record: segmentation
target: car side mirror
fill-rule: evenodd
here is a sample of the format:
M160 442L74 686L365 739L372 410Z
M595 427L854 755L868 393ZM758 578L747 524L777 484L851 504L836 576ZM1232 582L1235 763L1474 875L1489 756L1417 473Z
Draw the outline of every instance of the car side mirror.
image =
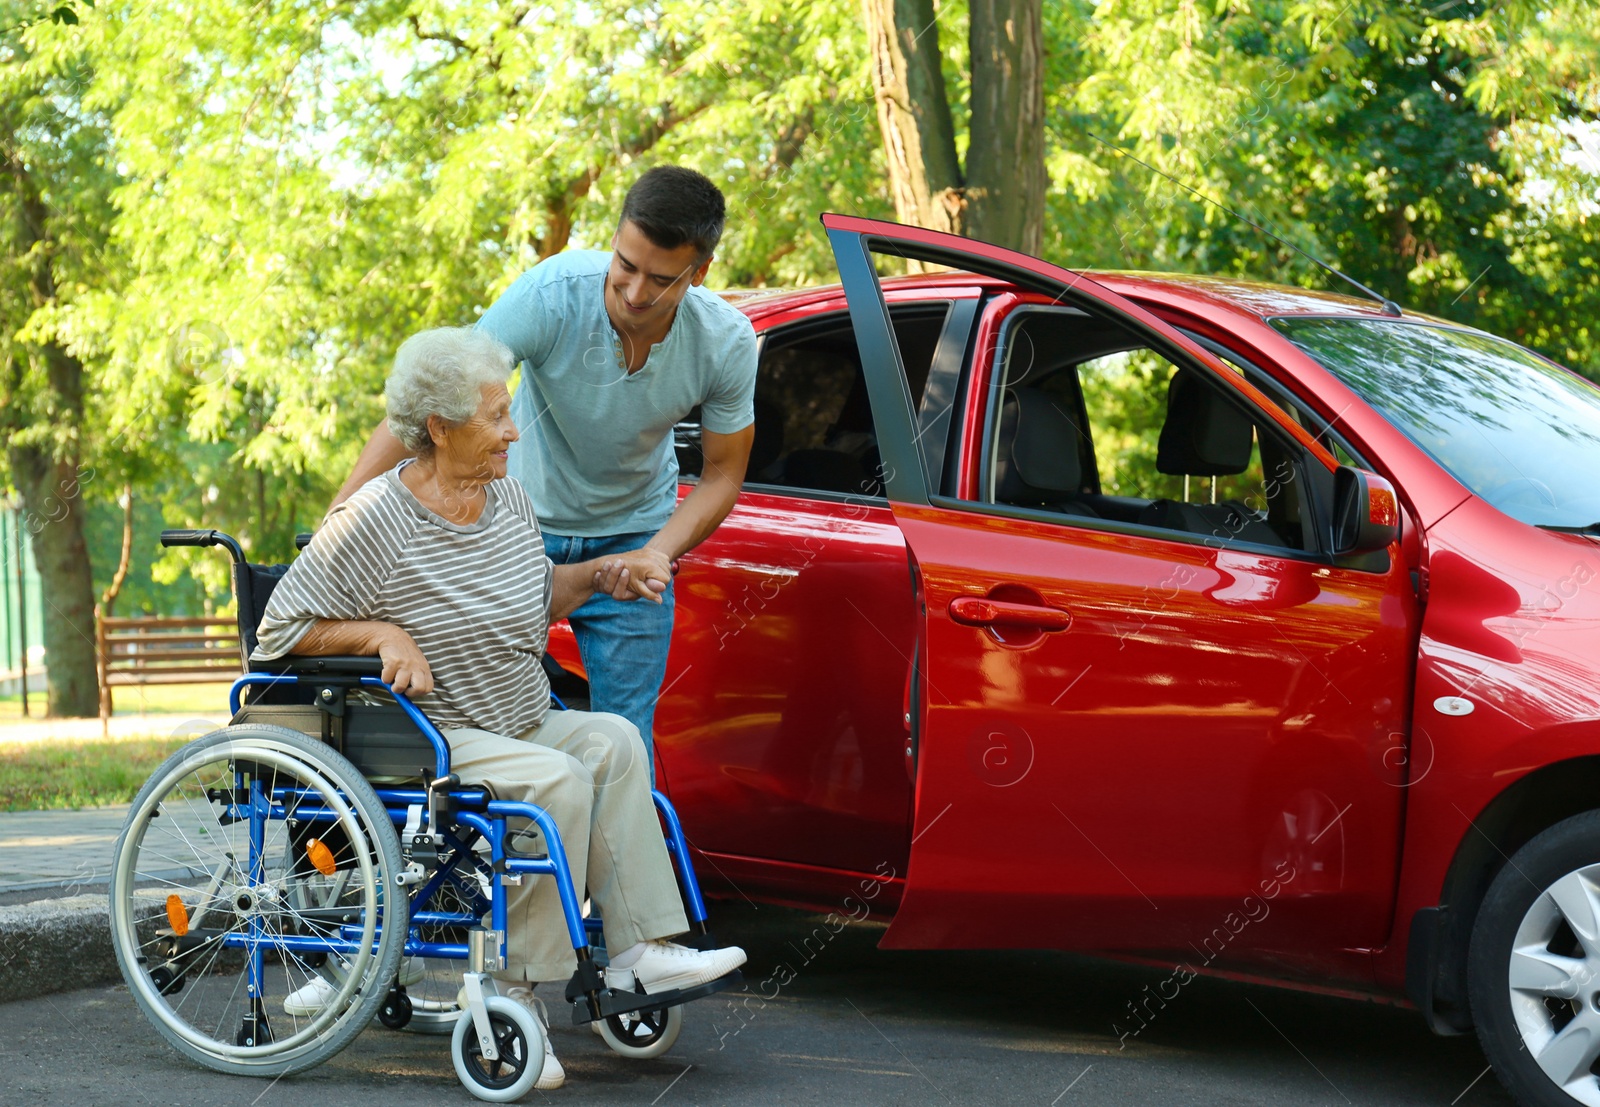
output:
M1334 473L1333 553L1337 556L1367 553L1385 549L1400 536L1400 514L1397 494L1392 484L1381 476L1349 466L1340 466Z

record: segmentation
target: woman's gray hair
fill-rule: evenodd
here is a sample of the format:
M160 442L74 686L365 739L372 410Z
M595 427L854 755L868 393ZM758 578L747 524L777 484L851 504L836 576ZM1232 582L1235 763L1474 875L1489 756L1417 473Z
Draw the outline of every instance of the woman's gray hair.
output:
M434 448L428 429L428 418L437 414L449 426L459 425L473 416L480 407L482 386L504 383L513 369L515 357L504 344L482 331L464 327L441 327L418 333L401 344L385 389L389 428L396 438L412 452L426 455Z

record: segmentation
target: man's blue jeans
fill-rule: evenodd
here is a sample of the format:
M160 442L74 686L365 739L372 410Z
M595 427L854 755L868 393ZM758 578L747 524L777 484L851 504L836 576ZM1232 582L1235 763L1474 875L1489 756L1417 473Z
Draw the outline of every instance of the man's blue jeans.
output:
M615 713L634 723L641 735L654 774L652 727L654 713L666 669L673 622L674 591L670 583L660 605L646 600L616 601L608 595L595 595L568 616L588 675L591 697L590 710ZM650 532L595 537L563 536L545 532L543 537L547 554L556 565L575 563L640 549L654 534Z

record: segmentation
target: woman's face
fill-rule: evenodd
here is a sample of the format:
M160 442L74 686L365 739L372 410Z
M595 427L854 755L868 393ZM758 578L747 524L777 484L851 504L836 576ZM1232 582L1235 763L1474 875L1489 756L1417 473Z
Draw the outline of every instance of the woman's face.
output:
M475 414L462 424L442 429L442 440L437 440L436 461L441 471L458 480L473 480L484 483L507 475L507 451L510 443L518 439L519 433L509 414L511 400L505 384L482 385L480 404Z

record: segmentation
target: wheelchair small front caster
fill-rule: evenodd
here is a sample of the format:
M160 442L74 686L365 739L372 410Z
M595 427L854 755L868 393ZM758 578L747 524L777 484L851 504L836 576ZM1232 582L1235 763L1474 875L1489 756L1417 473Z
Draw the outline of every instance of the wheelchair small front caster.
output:
M389 992L378 1014L379 1023L392 1030L400 1030L407 1026L411 1020L413 1012L412 1003L405 991L397 988Z
M458 1077L465 1088L478 1099L493 1102L514 1102L532 1089L542 1072L545 1052L543 1031L533 1013L516 1001L501 996L489 996L484 1000L497 1059L485 1059L471 1010L463 1010L453 1033L451 1055Z
M599 1020L594 1024L602 1038L613 1052L632 1059L650 1059L663 1055L673 1047L683 1027L683 1006L674 1006L662 1010L630 1013Z
M178 993L182 989L184 981L182 976L166 966L160 966L150 971L150 980L161 995L168 996Z
M252 1004L251 1012L244 1017L235 1039L236 1046L248 1048L257 1048L270 1045L274 1039L264 1007L260 999L255 999Z

